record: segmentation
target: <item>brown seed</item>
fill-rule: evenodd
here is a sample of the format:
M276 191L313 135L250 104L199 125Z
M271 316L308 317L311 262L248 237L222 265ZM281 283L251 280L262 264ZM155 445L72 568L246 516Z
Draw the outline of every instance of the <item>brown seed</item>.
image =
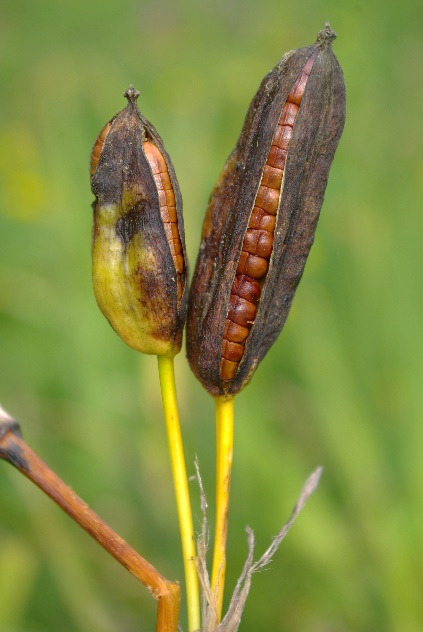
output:
M185 265L184 258L182 254L179 254L174 257L175 266L178 273L182 274L182 273L184 270Z
M318 54L318 49L309 57L302 71L294 85L293 88L288 96L288 101L295 104L299 106L301 102L302 97L304 93L308 78L315 60Z
M293 128L289 125L278 125L273 141L273 144L281 149L287 150L290 141L292 136Z
M177 286L177 298L178 304L181 300L183 295L183 287L181 283L178 283Z
M176 207L174 206L170 206L165 205L161 206L161 216L163 220L163 222L167 222L176 223L177 221L177 214Z
M234 322L244 327L250 327L254 319L256 311L256 306L249 301L235 295L231 295L230 300L228 314L228 318Z
M220 367L220 373L223 380L231 380L235 376L238 366L238 362L232 362L222 357Z
M175 205L175 197L173 191L174 190L165 190L166 203L168 206L172 206Z
M183 252L181 240L180 240L175 203L175 198L168 169L164 158L159 149L151 141L145 141L143 147L144 152L151 168L156 185L159 199L160 211L165 231L177 274L177 295L179 301L183 293L183 286L181 275L184 269L183 259L177 259Z
M181 255L182 251L182 246L179 237L175 238L177 239L172 239L168 240L169 246L174 260L176 255Z
M229 341L241 343L245 341L249 333L249 329L238 324L234 322L229 319L226 319L225 324L224 334L224 338Z
M254 279L259 279L265 275L267 271L268 267L268 261L261 257L242 251L239 261L237 269L237 274L245 274L249 276Z
M276 215L278 206L279 198L279 191L269 187L264 186L260 186L256 198L255 205L261 208L268 213Z
M179 234L178 227L176 222L172 222L164 221L164 227L166 235L168 239L168 240L173 239L179 239Z
M157 175L163 172L167 171L166 163L160 151L156 147L153 143L148 141L144 143L143 148L148 160L153 175Z
M267 213L262 209L258 207L254 207L249 223L249 227L259 229L266 230L273 233L275 227L276 221L276 217Z
M236 275L232 288L232 294L239 296L245 299L254 304L256 304L260 296L261 290L260 285L257 281L246 275Z
M157 188L160 190L170 190L172 187L169 175L167 172L159 172L161 173L154 174L154 179L156 183Z
M261 185L267 186L271 188L279 190L281 186L282 182L283 172L283 168L275 168L270 165L266 164L264 168L263 174L262 176Z
M275 145L272 145L268 157L267 161L267 165L277 168L283 169L284 167L287 154L287 150L279 148Z
M290 102L286 102L284 106L279 122L280 125L289 125L293 127L298 111L298 105Z
M271 254L273 246L273 236L270 232L251 228L248 228L245 235L243 245L243 251L265 258L269 258Z
M308 78L308 74L302 73L298 78L292 90L288 96L288 100L292 103L298 105L300 104L305 88Z
M161 207L163 206L167 206L166 196L166 192L162 189L160 189L156 192L158 193L159 203ZM147 160L149 158L148 153L146 153Z
M222 357L233 362L238 362L242 357L244 349L243 345L241 344L224 339L222 346Z

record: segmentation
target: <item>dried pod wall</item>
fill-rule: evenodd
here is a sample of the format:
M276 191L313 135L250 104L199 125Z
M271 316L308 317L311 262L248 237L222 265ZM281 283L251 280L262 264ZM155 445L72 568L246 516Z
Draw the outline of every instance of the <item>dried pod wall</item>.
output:
M240 137L211 195L203 226L201 244L189 297L187 340L188 357L192 370L212 396L236 394L248 383L260 361L278 336L285 322L313 240L331 164L343 128L345 116L345 90L343 74L331 46L336 34L327 26L318 35L314 45L285 54L281 61L264 79L250 106Z

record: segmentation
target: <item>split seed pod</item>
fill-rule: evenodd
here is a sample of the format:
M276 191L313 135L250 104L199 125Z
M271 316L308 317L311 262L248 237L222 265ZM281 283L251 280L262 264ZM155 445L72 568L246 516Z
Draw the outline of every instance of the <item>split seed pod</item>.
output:
M285 322L313 240L330 168L345 120L345 88L342 70L330 46L336 35L328 26L318 34L315 45L287 53L280 62L264 79L250 106L240 137L211 195L202 230L202 239L189 299L187 341L188 358L192 369L207 390L214 396L237 393L249 382L257 366L279 334Z
M187 268L182 211L182 200L174 168L159 136L154 128L141 114L137 105L138 92L131 85L126 94L128 105L109 122L100 133L94 145L91 156L91 186L96 198L93 204L94 218L92 245L94 290L98 305L114 329L129 346L141 352L172 357L180 351L186 312L187 289L186 284Z

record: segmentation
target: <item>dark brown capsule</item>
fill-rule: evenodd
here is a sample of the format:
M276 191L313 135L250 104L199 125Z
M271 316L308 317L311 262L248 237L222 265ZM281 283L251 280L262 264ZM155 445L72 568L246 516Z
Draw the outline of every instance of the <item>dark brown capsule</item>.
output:
M312 243L331 164L343 128L345 116L345 89L342 71L331 49L335 34L328 25L318 36L315 44L286 54L278 65L265 77L249 109L241 135L211 195L203 227L202 242L190 293L188 315L187 349L191 368L206 388L214 395L237 393L251 378L256 367L278 335L286 319Z
M93 240L92 245L94 291L100 308L115 330L128 345L144 353L173 356L180 350L186 310L187 289L186 285L187 271L182 214L182 201L174 168L159 136L154 128L140 113L136 101L139 93L131 87L125 94L128 99L128 106L115 116L101 131L91 153L91 186L95 195Z
M264 282L273 248L273 237L275 222L272 229L256 226L254 211L262 211L264 219L269 219L277 214L282 187L282 183L285 165L285 156L288 151L293 129L310 72L318 53L317 48L309 58L301 71L283 107L264 168L252 215L245 235L236 275L230 295L239 295L239 279L243 279L242 288L247 280L259 279ZM247 338L249 330L241 342L237 357L230 357L225 353L231 340L231 334L224 335L222 346L221 369L221 379L227 381L234 377L243 354L243 346ZM254 298L254 305L260 299L261 287L256 281L258 290ZM274 151L279 149L285 153L275 155ZM226 320L230 320L229 313Z

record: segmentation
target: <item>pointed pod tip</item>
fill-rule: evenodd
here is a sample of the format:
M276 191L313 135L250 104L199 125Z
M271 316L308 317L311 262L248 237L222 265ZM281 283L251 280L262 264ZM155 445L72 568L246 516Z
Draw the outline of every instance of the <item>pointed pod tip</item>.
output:
M337 37L337 33L331 28L329 22L326 22L325 26L317 35L316 44L322 48L326 47L330 47L333 41Z
M124 95L128 100L128 101L134 104L138 98L140 94L140 92L134 88L134 87L131 83L129 87L124 93Z

